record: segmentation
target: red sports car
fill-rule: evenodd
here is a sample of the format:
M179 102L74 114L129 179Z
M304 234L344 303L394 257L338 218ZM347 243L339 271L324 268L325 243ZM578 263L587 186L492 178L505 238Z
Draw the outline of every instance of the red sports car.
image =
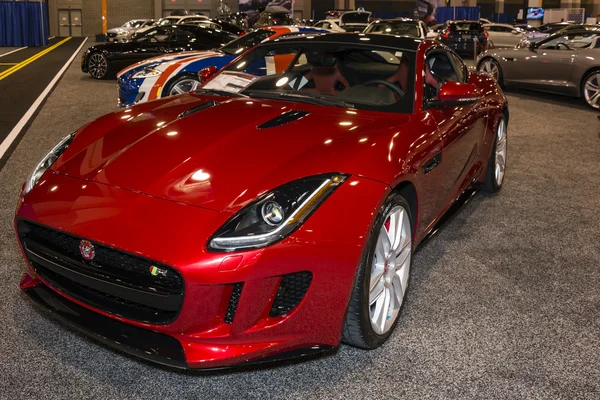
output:
M493 79L468 69L452 51L437 42L381 35L326 34L277 40L263 44L234 61L194 93L157 100L105 115L61 140L37 166L24 185L14 223L28 267L20 287L33 300L74 327L107 344L152 361L183 368L217 368L301 356L336 348L342 342L370 350L383 344L396 327L409 280L412 252L480 187L495 193L503 184L507 145L507 100Z

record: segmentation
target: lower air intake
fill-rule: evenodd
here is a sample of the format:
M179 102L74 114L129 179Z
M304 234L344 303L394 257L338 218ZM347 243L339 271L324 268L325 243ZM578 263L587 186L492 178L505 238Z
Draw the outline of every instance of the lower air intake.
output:
M312 281L312 273L307 271L289 274L283 276L269 315L271 317L276 317L285 315L297 307L304 297Z
M225 323L232 324L235 314L239 301L243 287L243 283L237 283L233 285L233 289L225 316L224 321Z

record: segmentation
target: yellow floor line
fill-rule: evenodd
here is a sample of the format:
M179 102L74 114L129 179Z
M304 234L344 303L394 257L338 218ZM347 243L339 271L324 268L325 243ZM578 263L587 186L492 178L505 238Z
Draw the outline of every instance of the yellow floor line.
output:
M29 64L58 47L66 42L72 38L68 37L42 51L37 53L31 57L13 66L5 71L0 72L0 80L1 80L24 67Z

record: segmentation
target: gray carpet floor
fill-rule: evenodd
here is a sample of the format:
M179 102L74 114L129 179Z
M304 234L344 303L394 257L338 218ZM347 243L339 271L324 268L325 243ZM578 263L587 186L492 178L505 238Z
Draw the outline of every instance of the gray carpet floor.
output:
M600 399L600 126L595 113L574 99L509 90L511 120L509 126L509 165L503 190L496 196L477 195L440 234L431 241L415 256L409 291L397 331L385 346L370 352L344 346L334 355L305 362L257 370L213 374L171 371L113 352L72 332L46 318L19 296L18 281L24 264L15 239L12 224L19 188L40 157L64 135L86 122L116 108L115 81L95 81L80 72L77 60L52 94L0 174L0 236L2 256L0 260L0 398L90 399L159 399L182 398L207 399L253 398L295 399L300 398L355 399L363 398L448 399L482 398L487 399Z

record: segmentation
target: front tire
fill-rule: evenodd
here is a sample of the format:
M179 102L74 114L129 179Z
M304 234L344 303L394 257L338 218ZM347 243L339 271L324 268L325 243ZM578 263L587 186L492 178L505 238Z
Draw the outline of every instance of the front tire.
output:
M99 52L94 53L90 54L87 64L88 71L91 76L96 79L104 79L108 76L109 70L108 61L105 55Z
M366 250L355 280L342 334L344 343L366 349L373 349L382 345L389 337L397 325L402 304L408 285L408 281L412 259L413 225L409 204L399 193L391 193L377 216Z
M201 82L198 78L192 75L183 75L175 79L163 93L162 97L172 96L180 94L192 92L196 90L199 86Z
M498 192L501 188L504 180L506 166L507 148L507 123L506 119L503 115L499 120L491 153L489 158L483 190L487 192L492 193Z

